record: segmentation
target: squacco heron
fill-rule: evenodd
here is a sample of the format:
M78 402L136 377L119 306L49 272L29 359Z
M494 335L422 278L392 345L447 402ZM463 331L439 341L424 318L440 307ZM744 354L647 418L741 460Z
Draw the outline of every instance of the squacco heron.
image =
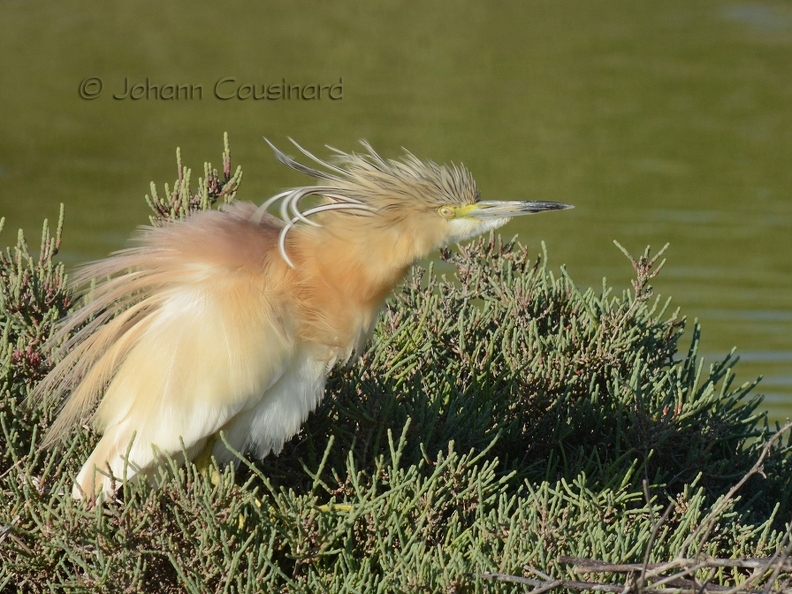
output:
M69 395L47 438L47 444L65 436L74 425L91 421L102 436L76 478L72 495L78 498L110 494L119 481L153 475L156 459L165 452L178 460L214 457L221 464L236 460L219 435L237 451L250 451L260 457L279 452L320 402L329 370L359 354L372 329L383 301L413 263L438 248L502 226L512 217L572 207L565 203L538 201L484 201L469 171L461 166L441 166L406 153L400 160L384 160L364 141L362 154L336 151L332 160L323 161L294 143L298 150L319 167L303 165L271 145L279 162L318 181L318 185L286 190L258 206L237 202L220 209L196 212L185 219L139 230L135 246L83 267L74 281L80 287L95 279L83 305L63 320L55 340L63 357L38 387L35 394ZM279 202L280 219L266 211ZM303 201L316 196L312 207Z

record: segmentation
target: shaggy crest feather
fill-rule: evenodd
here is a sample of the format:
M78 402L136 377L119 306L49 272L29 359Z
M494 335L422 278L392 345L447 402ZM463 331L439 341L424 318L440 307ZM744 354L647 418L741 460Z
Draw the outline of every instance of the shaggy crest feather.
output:
M385 160L364 140L360 141L366 153L346 153L332 147L327 147L334 153L333 162L324 161L289 139L299 151L327 171L320 170L300 163L281 151L265 138L279 162L298 172L320 180L322 185L290 189L274 196L263 203L260 208L263 213L277 202L281 202L280 213L285 225L279 237L279 249L286 262L292 267L294 266L285 249L287 235L298 222L318 225L309 218L327 211L339 211L367 216L412 208L428 210L447 204L467 205L480 201L480 195L472 175L464 166L441 166L431 161L422 161L406 150L402 160ZM324 204L300 212L300 201L309 196L320 196L324 198Z

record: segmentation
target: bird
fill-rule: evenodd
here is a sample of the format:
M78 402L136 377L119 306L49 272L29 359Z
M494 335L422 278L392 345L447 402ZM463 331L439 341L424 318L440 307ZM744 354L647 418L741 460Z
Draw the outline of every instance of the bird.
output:
M101 437L73 481L72 496L77 499L112 496L121 483L146 477L154 483L157 461L168 455L181 464L207 458L221 464L239 462L234 450L258 456L277 455L323 398L326 378L334 366L352 362L364 349L385 300L415 262L440 248L501 227L514 217L573 207L557 201L484 201L471 174L463 165L441 165L406 152L396 159L384 159L364 140L359 151L344 152L327 146L332 155L322 160L289 138L304 159L300 162L265 139L281 164L314 180L313 185L282 190L260 205L237 200L217 209L198 210L179 220L139 228L130 246L80 268L72 282L84 300L59 323L54 338L57 363L34 390L34 397L60 398L64 402L43 443L47 448L70 434L75 426L92 425Z

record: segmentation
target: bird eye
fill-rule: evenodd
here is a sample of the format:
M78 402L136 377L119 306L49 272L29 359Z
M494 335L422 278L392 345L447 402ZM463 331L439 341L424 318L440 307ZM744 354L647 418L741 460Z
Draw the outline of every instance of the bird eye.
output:
M445 206L438 208L438 213L443 217L449 219L454 217L455 213L453 209L449 207Z

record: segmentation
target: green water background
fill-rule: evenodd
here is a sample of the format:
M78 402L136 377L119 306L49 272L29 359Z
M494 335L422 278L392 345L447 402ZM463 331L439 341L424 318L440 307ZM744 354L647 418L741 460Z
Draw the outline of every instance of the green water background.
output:
M603 276L619 290L629 287L630 265L612 243L615 238L634 253L669 242L668 263L654 288L703 325L703 351L709 361L739 347L738 382L765 376L759 387L774 420L792 415L792 6L788 2L668 1L660 3L617 1L366 3L277 2L200 4L183 2L53 2L5 0L0 11L0 214L8 219L0 244L11 245L20 227L35 245L43 217L56 218L60 201L67 204L64 260L72 265L123 247L131 230L148 220L144 196L150 180L173 182L176 145L197 178L205 158L219 166L223 131L230 133L234 162L245 169L241 198L257 202L303 180L276 163L261 136L285 146L289 135L322 156L325 143L350 151L360 137L368 139L384 156L397 156L402 146L422 157L463 163L473 171L485 199L538 199L574 202L576 210L526 219L507 227L535 252L545 240L553 266L564 264L579 286L599 286ZM214 85L222 79L221 97L282 82L302 89L305 99L218 98ZM319 85L335 85L335 97L311 98ZM138 85L138 99L121 98L127 85ZM101 95L90 100L79 95L97 91L101 79Z

